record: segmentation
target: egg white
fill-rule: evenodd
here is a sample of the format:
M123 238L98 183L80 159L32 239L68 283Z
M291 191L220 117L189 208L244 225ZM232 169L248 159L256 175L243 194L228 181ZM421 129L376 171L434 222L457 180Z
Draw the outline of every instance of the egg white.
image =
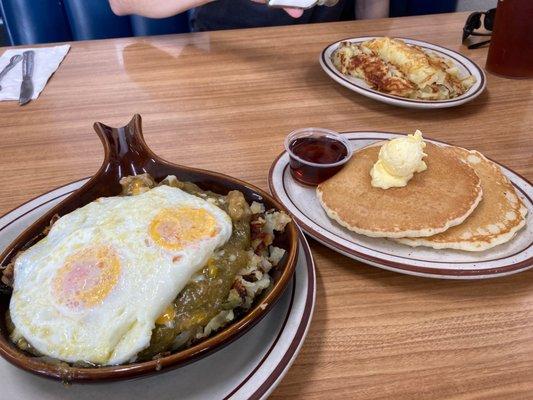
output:
M15 326L15 336L23 336L39 353L70 362L82 361L103 365L114 365L134 360L138 352L148 347L155 321L185 286L195 272L202 268L214 251L230 238L232 231L231 219L224 211L204 200L173 187L161 186L136 196L101 198L60 218L53 226L48 235L17 258L15 265L14 289L10 305L11 318ZM88 246L103 246L112 250L120 262L120 272L117 283L100 303L89 307L71 308L62 303L54 290L54 278L70 257ZM149 233L151 223L161 210L186 207L206 210L216 221L217 229L215 234L175 250L162 247L155 243Z

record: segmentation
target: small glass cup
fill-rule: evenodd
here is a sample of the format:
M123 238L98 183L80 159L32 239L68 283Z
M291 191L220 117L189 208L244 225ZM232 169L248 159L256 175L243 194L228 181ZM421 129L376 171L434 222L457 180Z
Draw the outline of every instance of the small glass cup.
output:
M306 185L315 186L331 177L339 171L351 157L353 152L349 142L343 135L331 130L312 127L295 130L288 135L285 140L285 148L290 157L290 168L291 174L295 180Z

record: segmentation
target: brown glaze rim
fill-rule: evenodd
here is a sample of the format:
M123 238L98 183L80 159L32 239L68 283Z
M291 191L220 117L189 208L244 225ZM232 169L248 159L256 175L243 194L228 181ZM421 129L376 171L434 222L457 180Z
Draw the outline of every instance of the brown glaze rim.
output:
M99 136L105 151L103 164L94 176L79 189L55 206L20 234L4 251L0 257L0 265L6 265L18 252L31 245L41 238L43 230L55 214L63 215L102 196L117 195L120 191L119 178L144 172L150 173L158 182L168 174L175 174L180 179L195 182L205 189L213 190L220 193L235 189L241 190L249 202L254 200L263 202L267 208L274 208L289 213L284 206L263 190L239 180L219 173L172 164L156 156L147 146L142 134L141 119L140 115L135 115L125 128L112 128L100 123L95 123L95 129ZM272 308L281 295L293 276L298 256L298 233L295 223L291 222L287 226L280 240L287 252L282 262L271 275L274 283L270 290L242 317L213 336L190 347L156 360L113 366L90 368L81 368L69 366L60 366L44 362L24 352L13 345L9 339L4 320L0 321L0 355L14 365L29 372L49 378L70 382L89 383L127 379L166 371L186 365L224 347L242 335L260 321ZM0 300L0 313L2 317L7 309L10 296L3 296Z
M486 76L484 71L473 61L469 58L457 52L446 47L430 43L422 40L402 37L393 37L396 39L416 41L427 45L436 46L451 52L465 58L470 61L475 68L479 73L481 77L481 83L477 89L465 96L444 100L421 100L392 95L387 93L381 92L377 90L356 85L348 79L341 73L327 64L326 52L330 47L344 41L351 41L363 38L364 37L353 37L342 39L331 43L325 47L321 54L321 58L324 66L331 72L351 86L355 86L361 90L379 95L402 102L416 104L446 104L453 105L454 102L467 100L473 97L477 97L485 88L486 82ZM471 70L461 61L455 57L444 53L445 56L450 58L455 62L459 64L469 71ZM424 47L428 50L435 51L435 49ZM367 38L376 38L380 36L370 36Z
M313 298L316 292L315 283L314 261L308 244L301 230L299 230L298 235L303 247L308 275L306 299L302 316L295 334L286 352L269 376L265 379L259 388L251 395L250 399L259 399L267 393L286 370L303 340L306 330L310 323L313 307ZM265 362L268 357L275 347L284 331L292 309L296 288L296 275L294 275L291 296L284 320L273 342L263 357L247 376L223 399L228 400L246 384ZM61 197L68 196L77 189L61 194L41 203L18 216L6 224L0 227L0 232L16 221L38 208ZM6 216L17 209L43 196L72 184L88 180L91 177L86 177L77 181L71 182L46 192L31 199L1 216L0 219Z
M356 257L359 259L401 271L413 272L415 273L431 275L438 277L468 277L498 275L524 269L533 265L533 256L518 263L506 265L502 267L483 269L452 270L443 268L418 267L410 264L397 262L369 255L349 248L323 235L291 213L292 218L296 220L299 226L309 235L325 245L346 255ZM269 188L274 197L281 202L280 198L274 189L273 180L273 172L281 157L285 155L286 151L282 151L273 162L269 171L268 182ZM407 135L404 133L400 133L380 131L346 131L340 133L378 133L399 135ZM501 167L508 170L522 179L531 186L531 182L521 175L497 162L491 159L489 159ZM533 200L524 191L517 187L517 188L532 204ZM365 137L360 140L382 140L381 138L377 138ZM450 144L445 142L428 138L429 140L451 146ZM460 264L462 263L449 262L445 264ZM527 248L521 251L521 252L531 247L531 243ZM507 257L511 257L516 254Z

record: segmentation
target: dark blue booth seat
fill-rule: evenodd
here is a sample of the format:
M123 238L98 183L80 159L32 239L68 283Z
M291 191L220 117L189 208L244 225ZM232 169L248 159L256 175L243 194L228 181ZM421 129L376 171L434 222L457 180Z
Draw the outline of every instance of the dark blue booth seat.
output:
M49 42L55 42L72 40L69 24L61 1L55 0L33 0L0 0L0 13L6 29L8 44L27 44Z
M107 0L63 0L65 10L71 29L74 40L84 40L123 37L132 36L132 31L129 17L121 17L114 15Z
M134 36L142 36L158 34L182 33L189 31L188 14L183 13L170 18L160 19L151 19L138 16L122 17L114 15L107 0L0 0L0 15L4 21L7 33L7 37L10 45L41 43Z
M189 31L188 18L187 13L164 19L151 19L137 16L127 17L119 17L113 14L107 0L0 0L0 16L4 22L7 33L8 44L13 45L38 43L57 42L72 40L95 39L129 36L141 36L157 34L180 33ZM390 15L394 17L398 16L427 14L443 12L450 12L455 10L456 0L390 0Z

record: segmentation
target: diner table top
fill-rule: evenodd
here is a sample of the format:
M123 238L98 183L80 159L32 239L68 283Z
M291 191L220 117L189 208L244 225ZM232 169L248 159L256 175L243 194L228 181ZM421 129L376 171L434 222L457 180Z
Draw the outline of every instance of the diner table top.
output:
M125 38L71 43L71 50L38 99L21 108L16 102L0 102L0 215L46 191L95 173L103 159L103 149L91 126L96 120L112 126L124 126L136 112L142 115L146 142L159 155L172 162L222 172L267 189L267 177L271 163L282 150L284 137L294 129L316 125L339 131L371 130L413 133L418 128L425 136L479 151L529 179L533 179L533 81L503 78L487 73L487 88L477 99L455 108L432 110L397 108L359 95L334 82L320 68L318 56L328 44L349 37L380 35L420 39L458 51L484 67L488 48L469 50L460 43L466 13L423 16L149 37ZM340 399L522 399L533 396L533 270L497 279L474 281L435 280L398 274L360 263L335 252L309 238L316 265L317 293L314 317L301 352L271 398Z

